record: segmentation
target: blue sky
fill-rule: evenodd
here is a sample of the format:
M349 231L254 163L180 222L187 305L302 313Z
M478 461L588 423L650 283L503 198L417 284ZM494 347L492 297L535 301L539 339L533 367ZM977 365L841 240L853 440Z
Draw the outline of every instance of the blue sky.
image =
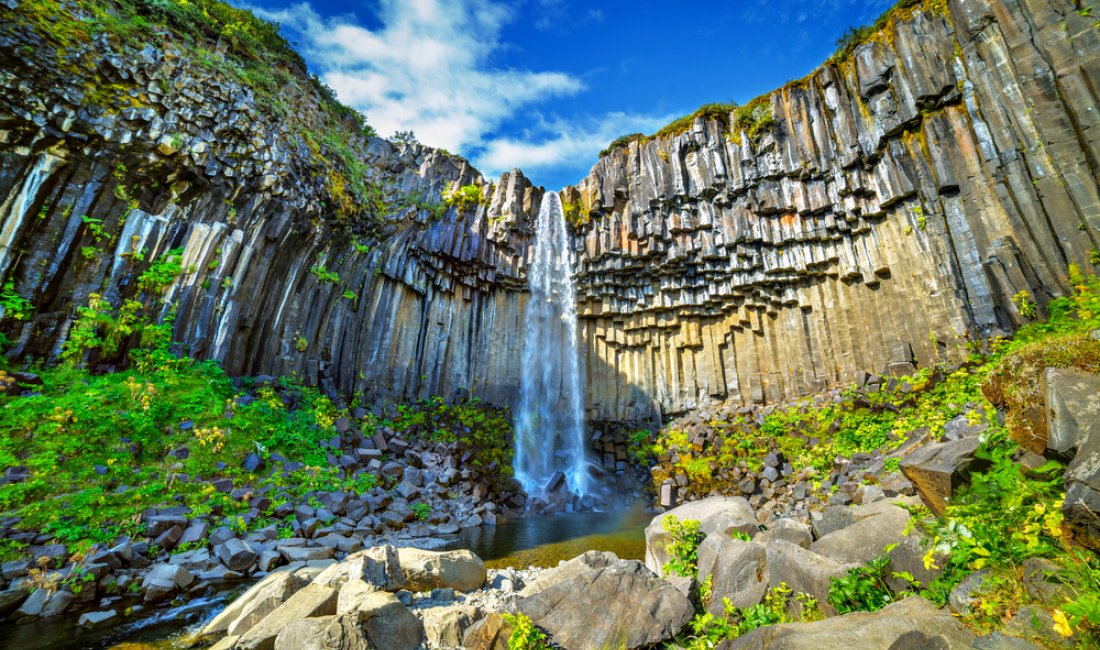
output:
M250 0L246 5L280 24L315 72L334 88L342 101L363 111L370 123L385 137L398 130L413 130L423 143L464 155L490 178L518 166L536 183L555 190L583 179L602 148L620 134L652 131L707 102L745 102L811 71L834 50L836 39L850 26L873 22L894 0L761 0L579 3L568 0L362 0L353 3L328 0Z

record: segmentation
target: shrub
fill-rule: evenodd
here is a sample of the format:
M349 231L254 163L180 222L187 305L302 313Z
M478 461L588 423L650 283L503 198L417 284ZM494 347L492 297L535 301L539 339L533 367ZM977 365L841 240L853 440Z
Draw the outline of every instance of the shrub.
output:
M483 202L481 188L475 184L468 184L454 189L444 196L444 204L449 207L454 206L459 212L463 212L473 208Z
M507 624L512 628L512 633L507 641L509 650L552 650L547 634L533 624L530 618L521 613L513 614L504 613L502 616Z
M662 522L662 527L669 536L669 540L666 547L670 557L669 561L662 567L663 572L688 577L695 577L697 572L698 552L698 546L707 535L700 530L700 522L696 520L680 520L674 515L667 515Z

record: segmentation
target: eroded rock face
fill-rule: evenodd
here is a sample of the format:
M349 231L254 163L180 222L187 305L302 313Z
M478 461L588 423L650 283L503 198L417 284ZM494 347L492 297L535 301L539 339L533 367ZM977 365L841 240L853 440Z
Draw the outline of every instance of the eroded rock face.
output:
M1100 35L1069 0L1023 6L980 0L951 0L949 16L913 10L838 65L829 65L765 98L775 125L754 138L721 120L696 120L686 132L632 143L606 154L564 198L591 219L574 237L576 279L590 419L617 420L684 412L708 402L770 402L850 381L861 371L901 371L963 353L964 339L1013 328L1022 320L1011 296L1026 290L1040 305L1068 289L1060 277L1069 261L1085 265L1100 225L1100 191L1095 183L1100 126L1093 80L1100 74ZM414 398L472 390L489 402L514 404L518 391L530 224L544 193L517 171L491 184L460 158L422 147L357 136L347 138L382 200L366 223L338 224L329 178L297 130L224 73L193 63L186 50L167 41L137 52L116 52L104 38L83 46L109 62L90 76L55 65L56 49L20 20L0 20L0 116L4 125L0 163L0 273L36 307L31 321L4 323L15 355L52 357L67 336L76 310L98 292L112 307L138 295L137 279L153 260L181 247L184 272L163 294L176 309L173 335L196 357L219 359L232 374L292 374L336 392ZM481 185L486 204L436 217L427 208L453 185ZM124 86L137 106L97 105L87 88ZM290 96L299 123L320 127L316 98ZM97 219L110 238L97 242L83 218Z
M594 650L607 647L632 649L646 647L669 639L679 632L694 616L694 609L688 598L669 583L659 578L638 561L618 560L609 565L580 572L546 588L521 596L516 607L538 626L549 632L553 641L562 647L580 650Z
M663 575L663 568L670 558L667 548L670 537L664 528L665 519L671 515L682 521L689 520L699 521L700 531L708 535L717 532L727 533L733 529L748 534L754 534L758 527L756 523L756 515L746 499L739 497L710 497L702 500L688 503L673 509L653 519L645 529L646 547L646 567L658 575Z
M923 598L914 596L872 613L860 612L804 624L786 624L759 628L735 640L723 643L720 647L724 650L754 649L767 650L848 650L855 648L870 650L886 650L904 648L969 648L975 637L946 610L940 610Z

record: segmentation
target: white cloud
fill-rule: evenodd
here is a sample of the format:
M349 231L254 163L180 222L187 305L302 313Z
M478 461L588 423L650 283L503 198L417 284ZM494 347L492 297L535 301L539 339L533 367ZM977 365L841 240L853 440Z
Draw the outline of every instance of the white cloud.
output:
M519 138L498 138L488 142L484 153L475 160L485 171L495 174L517 167L529 172L558 170L570 167L572 162L578 160L596 161L597 154L618 136L635 132L652 133L675 117L671 115L657 117L616 112L584 120L539 119L536 128Z
M322 17L306 2L281 11L254 10L299 36L301 50L343 101L363 111L371 125L383 136L401 130L414 130L421 142L457 152L470 152L479 149L496 128L522 108L555 97L574 95L583 89L582 81L564 72L520 70L492 66L490 57L501 48L500 31L512 17L507 6L486 0L380 0L378 17L381 26L373 30L357 23L353 17Z

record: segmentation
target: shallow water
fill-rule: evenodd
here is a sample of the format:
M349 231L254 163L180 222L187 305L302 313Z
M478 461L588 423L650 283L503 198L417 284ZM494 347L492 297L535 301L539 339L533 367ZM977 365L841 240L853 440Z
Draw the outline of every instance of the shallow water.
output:
M500 526L465 529L448 542L445 548L468 548L484 560L489 568L550 567L590 550L611 551L625 559L644 559L644 528L652 516L638 509L612 513L577 513L525 518ZM123 618L121 622L101 629L89 630L77 627L78 616L61 616L25 624L0 623L0 650L187 650L209 647L192 636L231 599L255 582L248 581L206 594L174 608L154 608ZM111 605L118 609L141 602L132 600Z
M653 516L638 508L633 510L610 513L576 513L524 518L499 526L464 529L448 548L467 548L483 559L490 568L554 567L562 560L568 560L589 550L610 551L625 559L644 559L644 528Z

